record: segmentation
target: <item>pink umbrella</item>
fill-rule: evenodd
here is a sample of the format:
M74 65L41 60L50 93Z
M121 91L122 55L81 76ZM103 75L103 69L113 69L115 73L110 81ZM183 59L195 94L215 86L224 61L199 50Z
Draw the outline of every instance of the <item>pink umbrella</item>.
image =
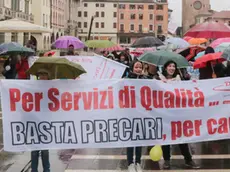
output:
M230 37L226 37L228 38L220 38L214 41L209 45L214 48L215 48L221 44L224 43L230 43Z
M138 48L133 51L141 52L150 51L154 51L156 49L154 48Z
M183 39L188 42L189 40L193 38L194 37L185 36Z
M230 37L230 28L224 24L223 23L213 22L204 22L206 23L199 24L190 29L185 35L186 36L188 36L196 38L219 38Z
M115 46L107 48L100 48L97 50L102 51L107 51L111 52L116 51L121 51L125 50L125 48L118 45Z
M56 40L53 44L56 48L61 49L66 49L71 45L75 46L74 47L74 49L80 49L85 47L84 43L77 38L72 36L62 36Z

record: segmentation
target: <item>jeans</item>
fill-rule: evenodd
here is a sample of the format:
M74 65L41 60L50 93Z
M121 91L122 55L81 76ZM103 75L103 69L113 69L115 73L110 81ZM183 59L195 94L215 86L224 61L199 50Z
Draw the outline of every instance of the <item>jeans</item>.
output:
M49 155L49 151L47 150L41 150L41 155L42 162L43 168L43 172L50 172L50 168ZM38 167L39 157L39 153L40 151L32 151L31 154L31 170L32 168L31 172L38 172Z
M127 148L127 157L128 165L132 164L133 162L134 164L133 159L134 154L134 150L135 148L135 153L136 157L135 161L136 165L138 162L140 165L141 161L142 149L141 147L135 147L137 148L132 147L128 147L130 148Z
M192 156L190 152L188 144L180 144L179 146L181 153L184 157L185 161L188 162L192 161ZM164 145L166 146L162 146L162 148L164 160L170 160L171 155L169 154L171 154L170 151L170 145Z

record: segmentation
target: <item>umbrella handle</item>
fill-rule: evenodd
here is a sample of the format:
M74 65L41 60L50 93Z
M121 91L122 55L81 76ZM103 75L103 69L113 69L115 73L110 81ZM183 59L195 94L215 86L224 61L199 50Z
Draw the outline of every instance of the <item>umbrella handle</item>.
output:
M56 65L55 70L55 79L57 79L58 69L58 65Z

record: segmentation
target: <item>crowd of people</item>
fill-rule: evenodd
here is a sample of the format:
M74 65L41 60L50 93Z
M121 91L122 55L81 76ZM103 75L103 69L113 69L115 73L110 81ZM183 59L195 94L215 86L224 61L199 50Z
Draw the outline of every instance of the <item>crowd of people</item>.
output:
M132 57L128 48L123 51L118 53L119 52L114 51L110 53L108 52L102 52L104 56L112 60L114 60L127 66L127 68L123 76L124 79L153 79L160 80L164 82L173 81L190 80L190 76L187 71L186 68L182 69L178 69L176 64L173 59L165 63L161 69L157 66L152 65L140 62L137 57ZM22 54L15 56L11 56L5 61L4 65L4 69L2 73L6 79L30 79L26 72L29 68L28 60L28 56ZM205 68L199 69L200 74L199 79L207 79L223 77L230 76L230 63L228 62L226 66L224 64L216 62L215 64L210 62ZM127 153L128 171L131 172L142 171L141 167L141 163L142 147L129 147L127 149ZM199 167L192 159L188 144L180 144L179 147L184 158L186 166L192 169L198 169ZM164 169L170 169L170 158L171 156L170 145L162 146L164 162ZM41 155L43 164L44 172L50 172L49 153L48 151L41 151ZM37 172L38 165L39 151L34 151L31 153L32 165L32 172ZM37 77L41 80L49 80L49 72L41 69L38 73ZM74 51L74 47L70 45L68 50L67 55L76 55ZM210 47L206 47L205 54L215 53L214 49ZM134 158L134 152L135 154L135 161ZM194 62L190 62L191 64Z
M103 52L103 55L108 58L114 60L123 64L127 65L127 69L122 78L137 79L155 79L160 80L167 83L169 80L170 82L177 81L190 80L191 76L187 72L186 68L182 69L178 69L176 63L172 60L165 63L163 67L159 71L159 67L138 61L138 57L132 58L128 49L125 50L118 55L116 51L109 54L108 52ZM200 80L207 79L226 77L230 76L230 61L226 65L217 62L209 62L206 67L198 69L200 74L199 77ZM142 172L141 166L141 162L142 148L140 147L128 147L127 150L127 154L128 172ZM200 167L193 161L191 152L188 144L180 144L179 146L181 153L184 157L185 163L186 166L191 169L199 169ZM166 145L162 147L164 162L163 169L170 169L171 167L170 159L171 157L170 145ZM205 54L215 53L215 50L211 47L206 47ZM189 62L192 66L193 61ZM135 153L135 159L133 158Z

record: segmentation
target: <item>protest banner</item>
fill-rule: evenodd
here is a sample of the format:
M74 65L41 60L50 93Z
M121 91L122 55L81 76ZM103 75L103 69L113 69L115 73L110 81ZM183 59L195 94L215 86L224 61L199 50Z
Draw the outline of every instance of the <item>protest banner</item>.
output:
M81 66L88 72L80 76L81 79L97 80L98 79L106 79L121 78L127 66L124 65L115 61L96 55L98 56L60 56L60 58L66 58L70 61L80 64ZM34 62L39 58L37 57L30 57L28 60L30 68ZM48 57L44 57L42 58L46 58Z
M4 147L5 151L24 151L50 149L104 148L129 147L142 146L175 144L206 141L226 139L230 139L230 113L229 109L230 99L230 78L224 78L201 81L190 81L166 83L155 80L91 80L79 80L27 81L1 80L2 107L3 113Z

